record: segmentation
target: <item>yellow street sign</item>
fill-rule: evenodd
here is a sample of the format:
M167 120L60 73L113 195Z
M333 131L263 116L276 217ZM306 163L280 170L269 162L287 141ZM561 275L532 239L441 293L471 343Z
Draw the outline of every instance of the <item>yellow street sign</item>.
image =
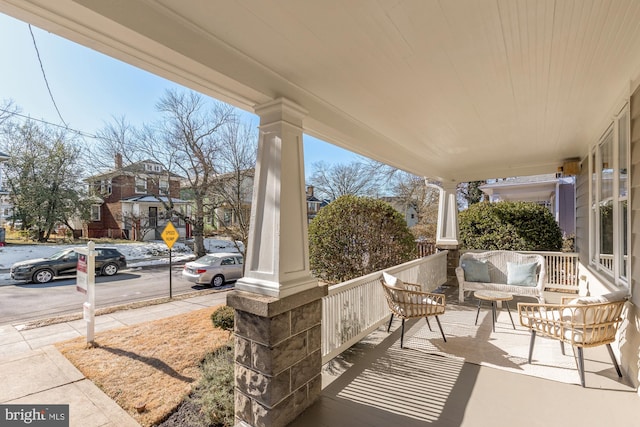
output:
M179 234L172 222L168 222L161 234L162 238L168 247L170 250L179 237Z

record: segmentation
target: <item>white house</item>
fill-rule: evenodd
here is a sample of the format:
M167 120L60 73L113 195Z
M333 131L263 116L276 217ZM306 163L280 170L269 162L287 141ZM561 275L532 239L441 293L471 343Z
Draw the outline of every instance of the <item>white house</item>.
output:
M402 215L406 222L408 227L414 227L418 222L418 214L415 206L411 204L406 202L403 198L395 197L382 197L380 199L388 203L397 211Z
M575 176L565 176L560 173L530 176L487 180L486 184L481 185L480 189L489 197L489 202L508 201L524 201L537 203L548 208L554 216L565 236L575 235Z

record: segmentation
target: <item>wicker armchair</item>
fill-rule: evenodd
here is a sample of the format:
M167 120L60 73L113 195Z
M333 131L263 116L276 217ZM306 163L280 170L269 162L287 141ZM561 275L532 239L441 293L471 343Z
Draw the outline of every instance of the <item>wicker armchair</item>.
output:
M432 330L428 317L433 315L437 322L444 341L446 340L438 315L445 313L445 295L425 292L422 293L420 285L405 283L385 272L383 273L382 284L391 315L387 330L389 332L394 316L398 316L402 319L400 348L403 348L404 327L406 319L424 317L430 330Z
M535 338L537 334L560 341L562 351L564 355L564 342L571 345L578 351L577 366L583 388L585 384L583 348L606 345L613 364L619 377L623 377L610 344L615 341L616 333L622 318L622 312L627 296L627 291L620 291L597 297L563 298L561 304L546 304L518 303L518 312L521 325L531 330L528 364L531 362Z

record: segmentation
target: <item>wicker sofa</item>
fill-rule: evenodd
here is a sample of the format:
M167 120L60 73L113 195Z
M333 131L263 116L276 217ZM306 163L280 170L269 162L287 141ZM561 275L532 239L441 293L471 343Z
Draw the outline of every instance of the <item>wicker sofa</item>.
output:
M461 255L459 265L456 269L456 273L459 285L459 301L464 302L465 292L480 290L493 290L507 292L513 295L533 297L538 299L539 303L544 303L544 289L546 281L546 274L544 256L536 254L522 254L517 252L496 250L484 252L467 252ZM521 280L525 269L528 274L526 280Z

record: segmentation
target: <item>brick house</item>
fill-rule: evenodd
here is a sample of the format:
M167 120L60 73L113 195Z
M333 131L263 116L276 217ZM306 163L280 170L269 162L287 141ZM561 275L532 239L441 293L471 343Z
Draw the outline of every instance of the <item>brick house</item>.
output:
M133 240L158 240L162 231L170 219L183 238L187 235L186 224L176 216L171 217L164 206L171 200L175 210L188 215L188 202L175 197L180 194L180 183L181 177L166 170L160 163L150 160L141 161L126 166L122 166L122 156L118 154L115 160L115 168L107 172L89 177L85 181L89 184L90 193L96 202L92 207L90 220L83 225L83 235L89 238L119 238Z
M321 200L316 197L314 193L314 186L308 185L306 188L307 215L307 221L310 222L314 218L315 218L321 208L325 207L329 202L329 201L325 199Z

